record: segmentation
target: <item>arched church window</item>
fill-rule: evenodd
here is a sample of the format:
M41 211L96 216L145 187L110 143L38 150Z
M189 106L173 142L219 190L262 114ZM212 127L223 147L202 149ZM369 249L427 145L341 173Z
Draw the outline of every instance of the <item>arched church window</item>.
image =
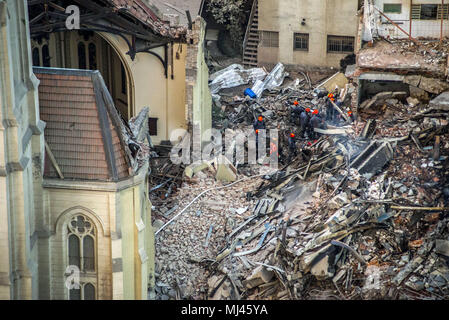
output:
M125 70L123 66L123 64L121 64L121 90L123 94L127 94L127 79Z
M95 286L90 283L88 283L84 285L84 300L96 300L95 291Z
M71 234L68 239L69 243L69 265L73 265L78 267L78 268L82 267L80 265L80 258L81 260L80 251L80 240L77 235Z
M46 67L50 67L50 58L49 49L48 45L44 45L42 48L42 58L43 66Z
M69 265L78 267L80 272L79 279L80 283L78 288L73 288L69 290L69 300L95 300L96 298L96 258L96 231L93 222L87 217L83 215L74 215L69 221L67 226L68 238L67 236L68 246L68 259Z
M69 264L78 266L81 272L95 272L95 231L93 223L86 217L78 214L71 219L68 225L68 230L69 234L68 239L69 251Z
M95 44L91 42L88 46L89 62L89 69L92 70L96 70L97 68L97 55L96 46Z
M78 45L78 63L79 69L86 69L87 67L86 56L86 52L85 45L83 42L79 42Z
M32 56L33 66L40 66L40 56L39 47L38 49L37 47L32 50Z

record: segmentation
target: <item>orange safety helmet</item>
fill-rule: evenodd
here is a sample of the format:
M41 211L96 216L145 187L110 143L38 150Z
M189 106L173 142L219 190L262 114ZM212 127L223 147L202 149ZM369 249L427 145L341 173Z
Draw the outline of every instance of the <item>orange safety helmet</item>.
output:
M306 108L305 110L306 112L310 112L312 110L310 108Z
M262 122L263 121L263 117L261 116L259 116L258 119L258 121Z
M291 138L294 138L295 136L294 132L293 134L292 132L290 135Z
M329 93L328 96L330 98L334 98L334 95L331 93Z
M300 104L299 103L298 101L294 101L294 105L296 106Z
M314 114L318 114L320 112L318 110L314 110L313 113Z

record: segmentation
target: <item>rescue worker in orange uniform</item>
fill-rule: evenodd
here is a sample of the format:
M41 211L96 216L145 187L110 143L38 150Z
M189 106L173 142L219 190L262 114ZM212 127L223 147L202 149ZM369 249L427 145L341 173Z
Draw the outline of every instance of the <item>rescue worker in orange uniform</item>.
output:
M300 120L301 134L304 139L306 134L307 133L310 120L311 116L310 117L311 110L310 108L306 108L301 114L300 116Z
M291 123L298 124L298 120L300 120L300 116L303 110L304 109L299 106L299 102L298 101L294 101L293 105L290 112L290 119Z
M254 129L256 134L256 156L258 159L258 148L259 134L260 130L264 130L266 129L266 125L263 116L260 115L254 123L253 126Z
M288 139L289 151L289 162L293 160L298 154L296 143L296 137L294 133L290 133L290 135Z

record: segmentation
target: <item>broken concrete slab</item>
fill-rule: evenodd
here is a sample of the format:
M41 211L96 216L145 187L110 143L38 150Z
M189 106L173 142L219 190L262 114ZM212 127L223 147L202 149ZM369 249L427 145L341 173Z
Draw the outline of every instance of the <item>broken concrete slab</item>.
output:
M214 165L217 170L216 177L215 175L216 180L226 182L233 182L237 180L237 170L234 166L225 156L221 155L220 156L216 158L213 162Z
M418 75L409 75L411 76L406 76L403 81L405 83L411 85L409 86L419 87L419 85L421 81L422 76Z
M429 107L435 110L449 111L449 91L445 91L447 92L444 92L432 100L430 102Z
M435 245L435 252L446 256L449 257L449 240L439 239L437 239Z
M428 92L436 94L440 94L445 91L449 89L449 83L437 79L422 77L419 87L420 88Z
M428 92L422 89L412 85L409 86L410 92L410 97L414 98L427 103L430 99Z
M330 272L329 271L329 264L330 264L328 255L325 255L321 260L312 267L310 271L312 275L313 275L319 280L324 280L329 278L333 278L334 274Z
M409 106L414 107L418 105L419 105L420 101L419 99L411 97L408 97L406 100Z
M191 178L196 174L199 172L204 170L208 168L213 169L208 161L198 161L186 167L184 173L186 177Z
M410 274L417 268L421 265L424 260L422 257L418 256L415 258L404 267L396 276L393 280L393 281L396 285L400 285L406 277Z
M274 271L268 271L266 267L264 266L260 266L255 269L250 277L242 282L243 284L246 288L251 289L260 286L260 285L265 283L269 283L274 276Z
M393 149L390 143L388 142L379 143L375 141L373 141L366 147L364 151L351 162L350 167L357 169L360 174L370 173L374 174L381 170L383 167L393 159Z
M318 86L317 88L325 88L328 92L332 92L337 88L344 88L347 83L349 82L345 75L340 72L335 74L329 78L319 85Z

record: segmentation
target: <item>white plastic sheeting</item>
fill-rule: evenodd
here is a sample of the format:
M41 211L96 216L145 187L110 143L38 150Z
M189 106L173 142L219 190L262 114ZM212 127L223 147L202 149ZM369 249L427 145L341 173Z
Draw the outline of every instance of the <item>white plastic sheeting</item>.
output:
M264 79L267 75L266 71L261 68L256 68L245 70L243 66L238 64L234 64L211 75L210 78L212 81L209 86L212 94L216 94L222 89L227 88L231 88L246 84L260 80Z
M257 80L252 89L252 90L256 95L259 98L265 90L272 90L282 85L286 76L289 74L285 72L285 67L282 63L278 63L273 69L269 75L262 81L261 79Z

